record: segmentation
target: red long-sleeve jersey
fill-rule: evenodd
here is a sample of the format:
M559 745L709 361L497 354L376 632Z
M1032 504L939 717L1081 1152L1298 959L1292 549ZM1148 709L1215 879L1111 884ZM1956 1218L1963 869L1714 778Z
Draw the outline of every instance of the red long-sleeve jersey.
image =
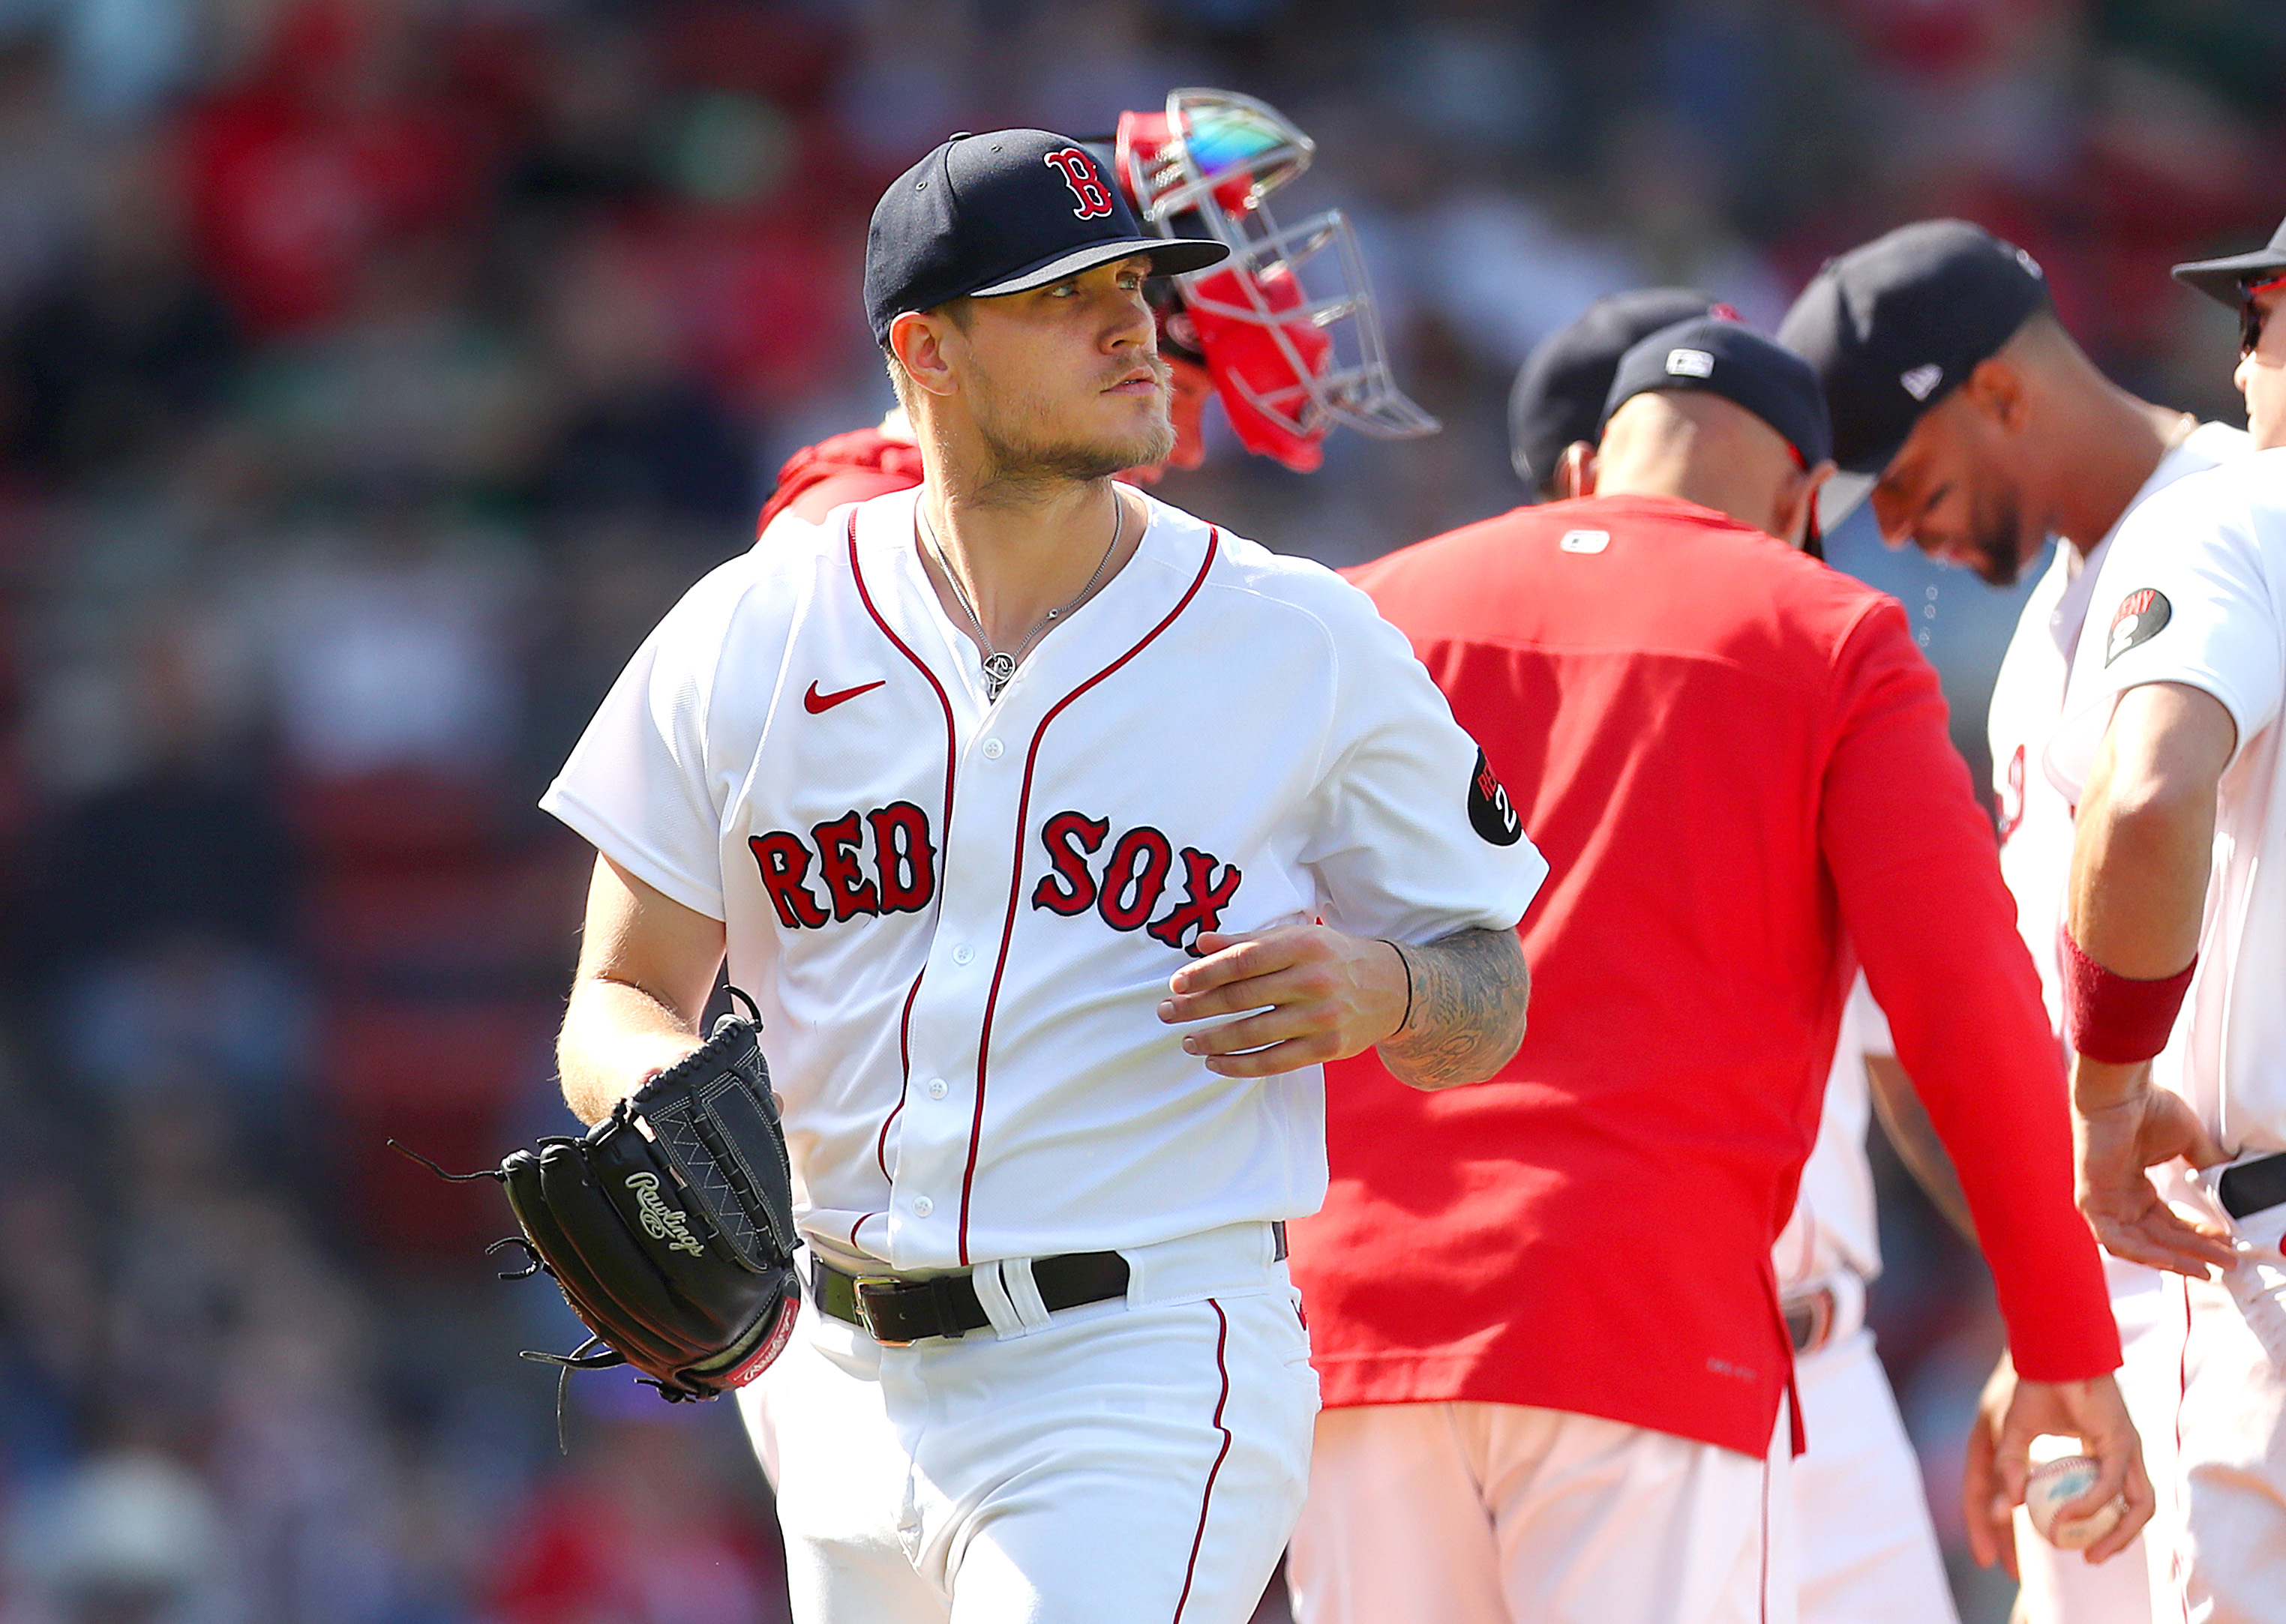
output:
M1293 1244L1328 1405L1485 1399L1596 1415L1761 1455L1791 1369L1770 1257L1810 1148L1854 946L1970 1197L2021 1371L2033 1379L2086 1378L2116 1367L2120 1353L2093 1240L2075 1208L2063 1074L1984 818L1949 739L1941 691L1897 602L1714 512L1677 499L1612 496L1523 509L1408 549L1352 573L1412 642L1506 787L1553 873L1520 930L1534 981L1528 1032L1515 1059L1489 1084L1430 1094L1396 1086L1369 1054L1328 1070L1331 1194L1321 1215L1296 1228Z

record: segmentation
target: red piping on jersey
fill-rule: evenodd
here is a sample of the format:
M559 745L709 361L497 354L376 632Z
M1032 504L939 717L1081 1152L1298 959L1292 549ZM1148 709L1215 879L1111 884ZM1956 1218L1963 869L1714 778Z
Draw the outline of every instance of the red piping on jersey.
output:
M950 828L952 809L958 731L949 697L935 674L890 627L872 600L864 581L858 555L856 537L856 513L853 509L847 525L847 549L853 580L863 605L882 633L927 681L940 701L946 730L945 778L942 810L937 827L941 841ZM901 1080L899 1101L885 1118L877 1136L877 1161L886 1180L891 1178L886 1165L886 1137L891 1125L903 1110L910 1087L909 1026L910 1015L926 969L926 962L910 986L900 1016L899 1032ZM965 1262L966 1210L964 1202L963 1226ZM941 878L936 893L942 898L942 886Z
M861 1215L850 1228L848 1233L848 1241L853 1250L863 1250L857 1238L858 1232L865 1222L883 1214L876 1212L868 1212Z
M1172 609L1126 652L1069 692L1045 713L1037 728L1027 753L1018 808L1009 896L1002 938L980 1030L976 1089L969 1153L963 1178L958 1254L962 1266L969 1267L968 1227L971 1192L979 1155L991 1030L1022 888L1029 796L1039 749L1048 727L1066 708L1131 661L1178 618L1201 590L1219 549L1219 530L1211 529L1205 555L1194 581Z
M2175 1455L2170 1467L2174 1507L2183 1506L2188 1500L2187 1474L2183 1468L2183 1419L2187 1402L2187 1372L2188 1344L2194 1325L2188 1276L2178 1275L2175 1282L2180 1287L2183 1306L2183 1338L2179 1355L2179 1400L2174 1419ZM2171 1576L2177 1587L2184 1624L2190 1624L2191 1617L2187 1570L2189 1565L2180 1538L2174 1530L2186 1525L2188 1518L2171 1515L2169 1533Z
M1173 1617L1172 1624L1179 1624L1194 1581L1195 1568L1206 1528L1213 1487L1234 1440L1231 1433L1222 1424L1229 1393L1229 1378L1226 1356L1227 1318L1216 1298L1205 1299L1218 1319L1216 1356L1220 1387L1212 1423L1222 1438L1221 1445L1205 1483L1202 1499L1202 1507L1183 1587Z

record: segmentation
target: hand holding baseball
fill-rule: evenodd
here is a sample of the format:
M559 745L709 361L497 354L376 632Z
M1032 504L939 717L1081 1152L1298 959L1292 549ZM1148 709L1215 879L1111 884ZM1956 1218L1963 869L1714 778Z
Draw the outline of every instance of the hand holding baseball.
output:
M2052 1473L2038 1488L2045 1509L2034 1511L2035 1519L2046 1515L2054 1528L2073 1530L2063 1537L2085 1536L2083 1547L2088 1562L2101 1562L2126 1548L2148 1521L2156 1502L2142 1461L2140 1441L2111 1375L2092 1380L2050 1383L2017 1379L1992 1447L1991 1467L1999 1483L1985 1510L1991 1526L2006 1521L2014 1504L2033 1503L2027 1496L2033 1475L2031 1446L2044 1433L2078 1440L2085 1461L2093 1463L2094 1473L2076 1495L2057 1493L2061 1474ZM2103 1528L2074 1526L2101 1517L2114 1510L2115 1519ZM1979 1520L1972 1504L1969 1520L1973 1530Z
M2115 1528L2126 1509L2123 1499L2116 1497L2086 1510L2086 1498L2101 1479L2101 1463L2085 1454L2079 1440L2046 1435L2035 1440L2030 1455L2033 1464L2026 1486L2025 1508L2036 1532L2060 1549L2085 1549Z

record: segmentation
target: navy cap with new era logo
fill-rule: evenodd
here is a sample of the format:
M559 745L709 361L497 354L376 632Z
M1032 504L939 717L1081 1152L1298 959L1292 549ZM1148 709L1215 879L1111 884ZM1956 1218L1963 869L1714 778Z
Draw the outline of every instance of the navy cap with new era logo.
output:
M895 318L961 297L995 297L1046 286L1098 265L1138 254L1149 254L1155 274L1177 275L1204 269L1225 259L1229 250L1218 241L1155 237L1144 232L1115 181L1080 142L1048 130L1021 129L956 136L933 151L888 187L872 214L866 257L865 299L873 336L885 347Z
M1795 302L1778 330L1779 341L1806 358L1817 372L1831 412L1835 459L1846 472L1879 477L1922 414L1947 396L1978 364L1998 351L2049 299L2045 277L2032 256L1974 224L1935 219L1903 226L1827 263Z

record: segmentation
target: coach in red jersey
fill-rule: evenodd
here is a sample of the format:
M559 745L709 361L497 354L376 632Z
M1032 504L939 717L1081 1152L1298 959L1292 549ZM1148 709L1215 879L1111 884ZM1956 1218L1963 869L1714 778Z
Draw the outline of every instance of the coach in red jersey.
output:
M2130 1511L2097 1551L2132 1539L2151 1506L2135 1436L2111 1377L2120 1354L2093 1241L2074 1207L2061 1063L1938 688L1897 602L1803 555L1817 488L1832 469L1824 399L1806 363L1733 322L1703 318L1661 330L1621 360L1583 498L1520 510L1400 552L1352 576L1410 638L1552 865L1552 876L1520 929L1537 985L1532 1026L1514 1061L1491 1083L1431 1097L1385 1087L1363 1060L1328 1069L1330 1196L1293 1238L1328 1408L1290 1569L1301 1624L1677 1624L1794 1617L1785 1494L1791 1364L1770 1257L1807 1156L1855 949L1966 1188L2026 1385L2010 1424L2006 1482L2020 1494L2032 1435L2077 1434L2104 1465L2091 1506L2122 1492Z

